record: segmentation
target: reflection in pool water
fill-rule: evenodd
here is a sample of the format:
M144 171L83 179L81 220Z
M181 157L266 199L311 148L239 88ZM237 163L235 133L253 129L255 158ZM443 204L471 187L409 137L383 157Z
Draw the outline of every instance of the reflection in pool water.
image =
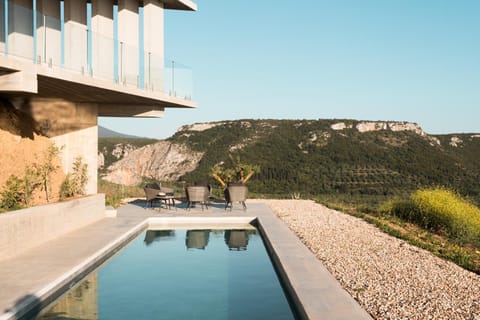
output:
M175 237L175 230L147 230L144 239L145 244L148 245L152 244L155 241L159 241L163 238L171 237Z
M43 320L48 319L295 319L267 254L262 240L255 230L148 230L133 241L116 256L85 279L39 318Z
M186 233L185 246L186 244L187 249L205 249L208 244L210 232L210 230L188 230Z
M238 250L238 251L247 249L248 241L248 231L246 230L226 230L224 235L225 241L227 245L230 250Z

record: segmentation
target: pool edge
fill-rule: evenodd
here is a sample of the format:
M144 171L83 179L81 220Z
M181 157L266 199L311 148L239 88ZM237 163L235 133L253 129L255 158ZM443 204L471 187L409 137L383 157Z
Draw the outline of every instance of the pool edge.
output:
M47 306L61 295L66 290L72 287L89 273L100 265L114 255L145 229L148 226L147 219L145 219L89 256L84 259L82 263L78 264L68 271L64 273L48 284L35 292L31 293L30 297L22 301L20 304L16 305L14 310L9 310L0 315L0 320L5 320L28 319L33 315L37 315L37 311L42 309Z
M273 263L295 306L297 314L303 319L336 319L340 320L363 319L373 319L340 284L318 259L301 241L271 210L270 213L262 213L257 216L257 225Z
M268 206L262 203L256 209L233 216L219 216L215 217L195 216L146 217L130 229L114 239L97 251L41 289L32 294L32 301L26 300L14 310L0 315L0 320L25 318L33 310L47 306L67 288L71 287L87 274L116 253L140 233L149 227L174 225L179 226L189 226L193 224L201 227L210 226L214 224L229 225L249 223L255 222L262 237L277 272L296 308L295 310L302 319L372 319L364 309L342 288L338 282L326 269L323 265L286 225L274 214Z

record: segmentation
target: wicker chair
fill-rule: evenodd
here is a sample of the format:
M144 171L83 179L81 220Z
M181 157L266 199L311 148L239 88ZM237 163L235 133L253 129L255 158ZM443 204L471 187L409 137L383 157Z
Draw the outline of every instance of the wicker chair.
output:
M190 209L193 205L193 204L197 202L201 204L202 210L203 211L204 204L207 209L208 209L208 205L209 191L207 187L205 186L190 186L186 188L187 208L188 209Z
M225 210L227 209L229 204L231 205L230 210L234 209L233 208L233 204L234 202L238 202L242 204L244 210L248 209L247 208L245 202L247 198L248 192L248 188L244 185L229 185L225 191Z
M150 207L154 207L153 206L154 201L165 201L165 199L161 196L168 195L173 195L174 192L172 188L162 187L159 184L155 183L151 183L146 185L145 184L144 190L146 199L146 203L145 208L147 208L149 203L150 203Z
M160 188L154 188L156 187L152 185L148 185L144 187L144 189L146 200L145 208L147 208L149 203L150 203L150 207L154 207L153 206L154 201L158 201L160 200L158 196L158 195L160 192Z

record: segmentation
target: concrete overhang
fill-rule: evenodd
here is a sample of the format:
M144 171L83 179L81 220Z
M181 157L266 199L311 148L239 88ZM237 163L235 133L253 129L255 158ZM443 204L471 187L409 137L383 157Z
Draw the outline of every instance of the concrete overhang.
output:
M131 86L127 86L55 68L50 68L45 65L35 65L28 61L24 63L0 56L0 91L5 94L64 99L76 103L90 103L99 104L99 116L126 117L134 116L145 117L161 117L165 108L196 108L196 103L190 100L170 96L161 92L144 90Z
M197 10L197 6L193 1L187 0L162 0L165 9L184 10L191 11L195 11Z

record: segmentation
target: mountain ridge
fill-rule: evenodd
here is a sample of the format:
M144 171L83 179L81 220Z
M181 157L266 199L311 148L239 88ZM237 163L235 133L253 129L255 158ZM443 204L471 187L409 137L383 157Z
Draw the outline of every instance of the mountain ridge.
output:
M166 175L142 169L142 175L149 178L172 176L190 182L208 180L210 168L221 162L228 164L231 156L240 157L243 162L261 165L261 170L248 184L253 192L276 194L288 194L295 191L306 193L394 194L430 185L445 185L476 196L480 193L480 165L476 160L480 155L480 134L460 134L428 135L417 123L392 121L365 121L341 119L298 120L242 119L238 120L197 123L180 127L175 134L162 141L179 150L179 145L186 154L182 161L195 161L194 169L179 176L173 174L178 163L174 161L164 168L171 171ZM122 167L122 160L117 162L114 170L121 170L124 175L137 175L135 182L140 180L137 167L150 160L138 158L125 160L130 166ZM203 155L198 159L187 156L195 153Z
M98 126L98 137L101 138L120 138L139 139L145 139L145 137L136 136L134 135L130 135L118 132L107 128L102 126Z

